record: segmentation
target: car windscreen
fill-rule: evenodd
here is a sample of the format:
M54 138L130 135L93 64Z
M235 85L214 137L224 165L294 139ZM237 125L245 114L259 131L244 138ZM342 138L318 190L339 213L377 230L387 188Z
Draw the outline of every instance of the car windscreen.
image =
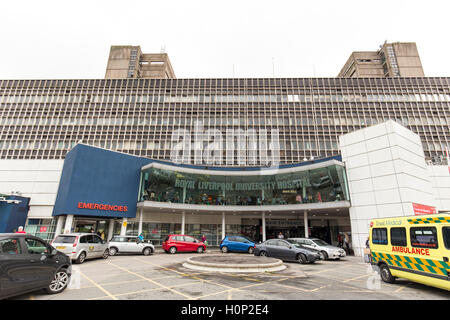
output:
M52 242L57 243L64 243L73 244L75 240L76 237L74 236L57 236L55 240Z
M289 240L284 240L295 246L296 247L300 248L304 248L301 244L294 240L293 240L287 239Z
M320 246L326 246L330 245L328 243L324 241L319 239L320 240L312 240L314 243Z

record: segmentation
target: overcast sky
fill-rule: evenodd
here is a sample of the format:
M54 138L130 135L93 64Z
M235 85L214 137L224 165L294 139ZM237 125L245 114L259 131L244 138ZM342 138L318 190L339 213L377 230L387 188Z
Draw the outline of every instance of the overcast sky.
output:
M450 1L383 0L371 1L354 0L276 1L257 0L195 1L79 0L75 1L25 0L4 1L0 5L0 79L35 78L104 78L110 45L140 45L144 53L160 52L163 46L169 56L177 78L233 77L233 64L235 77L296 77L335 77L352 51L376 50L386 40L390 42L416 42L426 76L450 76L449 39L450 25L449 21Z

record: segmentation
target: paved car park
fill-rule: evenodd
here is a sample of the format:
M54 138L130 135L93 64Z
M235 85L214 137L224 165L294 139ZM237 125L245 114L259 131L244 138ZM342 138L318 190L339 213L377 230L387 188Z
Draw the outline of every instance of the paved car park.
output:
M399 279L395 285L382 282L377 274L373 273L369 265L364 263L361 257L349 256L339 261L320 261L313 264L302 264L286 262L287 268L281 272L257 274L232 274L196 271L185 268L182 264L187 258L199 254L191 253L166 254L161 249L157 249L156 253L150 256L134 255L118 255L105 260L97 259L87 261L80 265L73 265L73 279L68 289L58 295L49 295L39 291L13 298L17 300L27 299L36 300L82 299L93 300L136 300L145 299L156 300L160 299L215 300L231 300L240 299L256 301L265 300L341 299L346 300L381 299L396 300L407 299L442 299L449 300L450 294L446 291ZM223 254L217 249L209 249L204 255ZM246 253L226 253L230 255L246 256Z

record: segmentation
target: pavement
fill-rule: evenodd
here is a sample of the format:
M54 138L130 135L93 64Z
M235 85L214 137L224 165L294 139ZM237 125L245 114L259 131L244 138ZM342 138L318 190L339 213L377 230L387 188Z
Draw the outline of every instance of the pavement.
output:
M11 300L177 300L290 300L322 300L326 299L349 300L385 299L390 300L450 300L450 292L400 279L394 284L383 283L378 274L373 272L370 266L360 257L349 256L338 261L320 261L313 264L302 265L297 263L285 262L287 269L279 272L251 274L235 274L216 272L196 271L185 268L181 265L190 257L200 255L196 253L165 254L161 249L149 256L135 255L119 255L105 259L86 260L82 265L73 264L73 274L70 286L62 294L48 295L43 291L38 291L12 298ZM228 253L222 255L244 260L253 256L246 253ZM208 249L204 256L221 254L218 249Z

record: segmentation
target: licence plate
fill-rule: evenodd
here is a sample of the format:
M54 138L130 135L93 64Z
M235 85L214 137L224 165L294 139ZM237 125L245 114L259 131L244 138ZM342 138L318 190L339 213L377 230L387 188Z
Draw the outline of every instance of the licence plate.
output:
M63 250L67 248L64 246L57 246L56 249Z

